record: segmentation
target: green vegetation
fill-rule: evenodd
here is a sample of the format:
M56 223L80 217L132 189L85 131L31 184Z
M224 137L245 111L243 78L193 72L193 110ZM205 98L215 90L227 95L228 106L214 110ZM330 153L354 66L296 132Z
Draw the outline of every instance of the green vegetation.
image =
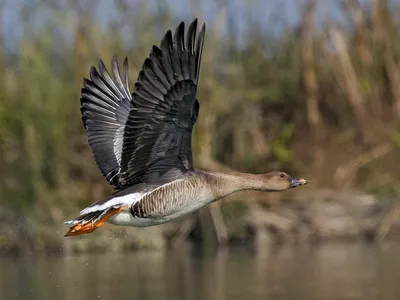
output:
M279 36L256 22L249 22L245 42L239 45L230 35L221 34L218 24L209 23L202 63L200 88L201 112L195 131L194 150L198 167L217 170L228 167L243 171L262 172L278 168L310 178L314 187L358 187L373 190L396 186L399 177L398 158L400 107L400 31L396 10L389 11L387 1L377 0L363 11L354 1L342 1L343 24L324 24L317 26L315 22L315 1L310 1L304 9L301 22L295 26L284 29ZM152 44L158 44L165 28L174 28L179 20L164 8L152 13L143 3L132 6L123 1L115 1L117 16L114 21L104 24L93 16L95 1L61 1L57 4L50 4L45 1L36 1L36 6L25 5L20 13L23 36L18 42L17 51L7 50L4 39L0 33L0 208L0 222L11 222L4 216L10 212L19 221L18 230L30 242L39 238L31 219L49 225L58 224L82 207L112 191L96 167L80 120L79 95L83 77L88 75L89 68L101 58L108 67L114 53L122 60L125 55L129 58L131 87ZM48 25L34 27L29 24L42 15ZM0 244L11 234L3 225L0 230Z

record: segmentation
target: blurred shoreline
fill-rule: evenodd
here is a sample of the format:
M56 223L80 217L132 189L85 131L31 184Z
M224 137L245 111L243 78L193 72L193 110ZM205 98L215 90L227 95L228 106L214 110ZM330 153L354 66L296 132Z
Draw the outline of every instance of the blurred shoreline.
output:
M341 242L364 242L381 241L380 232L383 220L393 205L391 201L383 201L372 195L353 192L336 192L329 190L321 190L295 194L290 198L277 203L252 197L247 199L231 197L218 206L210 206L181 220L154 227L143 228L121 227L108 224L88 235L67 238L63 237L67 227L62 224L64 216L57 208L44 218L25 216L25 223L14 223L22 220L10 211L0 211L0 253L8 254L35 255L41 253L52 255L66 255L76 253L107 252L165 251L182 243L199 243L206 247L218 247L217 238L210 211L220 209L222 213L222 221L227 231L227 245L245 245L263 248L274 245L299 243L308 244L319 244ZM400 220L396 219L384 240L398 240L400 236ZM184 238L179 237L186 223L197 220L188 230Z

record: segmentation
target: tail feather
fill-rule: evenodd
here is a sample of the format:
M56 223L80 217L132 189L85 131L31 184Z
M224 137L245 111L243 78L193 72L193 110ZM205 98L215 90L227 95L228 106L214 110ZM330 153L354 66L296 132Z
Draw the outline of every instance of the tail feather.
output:
M80 215L79 217L73 220L63 223L70 226L69 231L64 236L70 236L90 233L91 232L104 225L110 217L118 213L122 210L122 206L116 206L118 207L112 206L114 207L109 207L103 210L94 211L89 213Z

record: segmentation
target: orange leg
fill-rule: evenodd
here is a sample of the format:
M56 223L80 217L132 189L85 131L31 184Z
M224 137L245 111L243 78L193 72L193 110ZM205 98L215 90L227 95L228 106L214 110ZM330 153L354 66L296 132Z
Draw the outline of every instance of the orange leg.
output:
M113 208L108 212L103 217L93 224L92 223L91 221L83 225L82 226L82 222L81 222L77 224L68 231L65 235L66 236L72 236L90 233L97 229L98 228L104 225L110 217L118 213L122 210L122 206L118 208Z

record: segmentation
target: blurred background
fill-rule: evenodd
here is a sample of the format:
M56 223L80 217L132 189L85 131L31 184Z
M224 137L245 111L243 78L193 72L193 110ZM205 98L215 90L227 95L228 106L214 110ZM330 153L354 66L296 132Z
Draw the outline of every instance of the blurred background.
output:
M1 0L0 5L0 299L90 299L129 298L136 299L386 299L400 299L400 251L400 130L400 1L394 0L173 0L98 0ZM81 121L79 97L83 79L100 58L109 66L113 55L128 57L131 87L153 44L158 45L166 29L174 29L181 21L190 22L196 17L207 24L198 96L201 108L194 134L194 155L197 168L219 171L230 170L258 173L280 169L312 181L307 186L284 193L237 193L182 220L156 227L137 229L107 225L89 235L65 239L63 222L74 217L83 208L113 191L96 166Z

